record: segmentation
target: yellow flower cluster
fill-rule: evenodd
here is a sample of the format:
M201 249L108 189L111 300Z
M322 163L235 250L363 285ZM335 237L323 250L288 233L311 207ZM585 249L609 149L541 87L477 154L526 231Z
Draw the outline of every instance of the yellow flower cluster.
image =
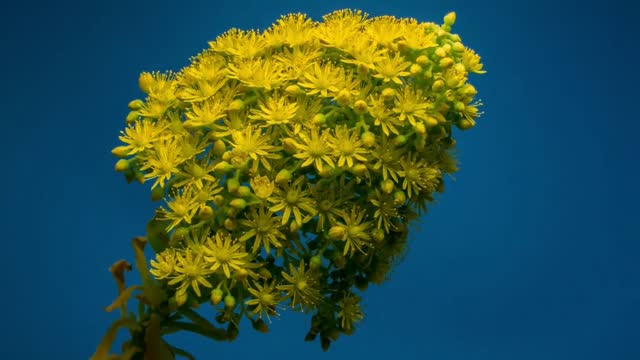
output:
M324 348L341 332L350 333L362 316L356 290L383 281L391 265L402 255L410 223L421 214L436 193L444 190L444 176L458 170L451 151L455 146L453 128L468 129L474 126L479 113L475 87L467 82L469 73L484 73L478 54L461 44L459 36L450 32L456 14L447 14L442 25L386 16L370 17L361 11L339 10L314 21L302 14L285 15L264 32L232 29L208 44L209 48L193 58L191 64L177 73L142 73L138 83L147 98L130 102L127 124L113 153L120 158L115 167L129 180L152 181L152 200L165 200L152 221L149 240L157 254L150 273L164 284L175 308L210 301L221 310L220 321L235 322L243 315L257 321L263 316L276 315L278 304L288 304L295 309L315 312L308 340L319 334Z

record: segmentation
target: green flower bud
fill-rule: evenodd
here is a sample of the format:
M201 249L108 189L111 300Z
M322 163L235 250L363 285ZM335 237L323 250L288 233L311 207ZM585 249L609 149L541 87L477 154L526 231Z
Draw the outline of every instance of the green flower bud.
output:
M439 122L436 118L429 116L424 121L426 127L428 128L432 128L438 125L439 123Z
M439 66L443 68L447 68L453 65L454 64L454 60L453 59L449 57L444 57L446 58L442 58L439 63Z
M347 232L346 227L342 225L333 225L329 230L329 237L333 240L339 240L343 239Z
M264 279L268 280L272 278L272 276L271 272L267 269L263 267L264 268L260 268L260 269L258 272L259 276Z
M234 275L235 279L241 282L247 279L248 275L248 271L247 270L243 268L238 268L234 273Z
M385 179L387 180L382 181L381 186L382 191L387 194L390 194L393 190L395 186L394 182L390 179Z
M367 169L366 165L362 164L355 164L350 170L353 174L359 177L366 175L367 171Z
M396 94L396 91L392 88L386 88L382 91L381 95L384 100L389 100L394 98Z
M461 130L467 130L473 128L475 125L475 121L472 119L461 119L456 123L457 127Z
M128 169L129 171L130 163L128 160L125 159L121 159L117 161L114 167L116 172L126 172Z
M295 140L294 140L290 138L286 138L281 140L281 143L285 151L292 153L297 152L298 148L297 148Z
M384 241L385 235L384 230L380 229L376 229L372 231L372 237L375 242L379 244L380 244Z
M283 169L276 175L275 182L281 185L285 185L286 184L291 180L292 176L291 172L285 169Z
M245 107L245 103L243 100L239 99L234 99L229 105L227 110L230 111L239 111L244 109Z
M403 135L397 135L393 140L393 144L397 146L401 146L407 143L407 136Z
M213 148L212 150L214 154L220 156L225 153L226 149L226 147L223 141L219 139L214 142Z
M212 207L208 206L202 206L199 211L199 215L202 220L208 220L212 218L214 214L214 211Z
M130 124L138 120L140 116L140 114L136 111L130 111L127 116L125 120L127 124Z
M433 82L432 89L433 91L438 92L440 91L444 88L445 84L444 80L440 79L437 80Z
M321 268L322 266L322 260L321 256L317 255L316 255L312 257L311 258L309 262L309 267L313 270L317 270Z
M313 117L312 122L315 125L321 125L325 123L326 121L326 116L323 114L319 114L321 113L317 114Z
M358 114L364 114L368 112L368 106L365 100L357 100L354 104L354 111Z
M227 180L227 188L230 193L236 193L238 190L240 186L240 183L238 179L234 178L231 178Z
M111 152L112 154L113 155L119 158L123 158L128 156L129 155L129 151L127 146L119 146L114 148L113 148Z
M404 191L399 190L395 192L394 192L393 196L394 200L394 204L397 206L404 204L406 201L406 195L404 192Z
M211 291L211 302L214 306L218 304L222 301L223 297L223 292L221 289L217 288Z
M455 12L451 12L446 15L445 16L443 20L444 20L444 24L449 26L453 26L456 20L456 14Z
M239 186L237 190L237 195L244 198L251 196L252 193L249 187L245 186Z
M236 303L236 299L230 294L229 294L224 297L224 304L226 308L231 309L235 307Z
M417 134L423 135L426 134L426 127L424 123L422 122L417 122L414 128Z
M416 63L423 66L428 64L430 62L429 58L425 55L421 55L416 58Z
M232 170L233 170L233 166L228 163L229 162L223 161L219 163L213 168L215 175L219 176L220 177L225 174Z
M361 139L362 143L367 147L371 147L375 145L376 138L374 133L369 131L367 131L362 134Z
M409 70L412 75L416 75L422 72L423 69L422 68L419 64L412 64Z
M184 291L178 290L175 294L175 299L177 307L180 307L186 303L188 296L186 290Z
M285 91L288 95L293 96L297 95L301 93L301 90L299 86L297 85L290 85L285 88Z
M439 47L435 49L434 54L438 57L442 58L446 57L446 52L444 48L443 47Z
M128 103L128 108L133 111L138 110L139 110L144 107L144 103L143 101L139 99L135 99Z
M236 229L237 225L237 221L234 219L230 218L226 218L224 221L224 226L228 231L232 231Z
M269 331L269 329L266 323L261 319L256 319L258 320L252 320L252 327L256 330L261 333L268 333Z
M465 104L459 101L454 103L454 109L459 112L461 112L465 110Z
M165 191L164 187L160 186L157 186L151 190L151 199L153 202L161 200L164 196L165 195Z
M344 89L339 92L335 98L336 102L341 106L345 106L351 102L352 98L350 91L346 89ZM315 117L314 119L314 124L315 122Z
M220 195L215 195L213 199L214 204L219 207L223 205L225 203L225 199L224 196Z

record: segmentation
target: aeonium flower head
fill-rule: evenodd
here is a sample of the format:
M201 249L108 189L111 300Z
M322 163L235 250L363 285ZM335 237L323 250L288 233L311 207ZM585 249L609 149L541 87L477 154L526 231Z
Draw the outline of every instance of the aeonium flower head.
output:
M222 311L216 320L228 326L219 337L228 340L237 336L241 317L249 317L257 329L265 329L258 320L276 314L275 309L285 301L295 310L314 313L308 339L319 334L324 348L341 333L351 334L363 316L360 305L364 297L354 295L354 287L363 292L369 282L381 283L390 269L402 258L410 226L444 188L445 176L458 170L454 154L457 132L479 126L481 101L475 100L478 90L469 83L470 75L484 73L479 56L451 32L456 14L447 14L442 25L386 16L372 17L358 10L338 10L315 22L302 13L284 16L266 31L232 29L214 40L179 73L144 72L138 82L146 97L131 102L120 144L112 150L119 160L115 167L127 180L152 181L152 200L167 199L150 224L147 234L157 253L148 272L172 298L169 308L194 316L189 310L207 298Z

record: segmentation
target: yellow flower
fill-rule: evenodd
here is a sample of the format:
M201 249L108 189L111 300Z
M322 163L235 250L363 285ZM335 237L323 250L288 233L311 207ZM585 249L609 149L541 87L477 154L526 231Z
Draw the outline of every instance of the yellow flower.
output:
M273 197L268 198L269 202L274 203L274 205L268 209L272 212L284 211L283 212L281 224L285 225L289 220L292 214L293 215L297 224L301 225L315 215L315 210L313 200L308 197L308 190L302 190L303 184L306 184L304 176L300 176L291 185L285 185L283 189L278 189L276 193ZM302 211L308 214L304 219Z
M189 128L206 127L210 126L218 120L225 117L228 104L218 97L214 97L203 102L194 104L190 110L186 112L186 119L184 123L185 127Z
M265 47L264 36L256 31L244 31L234 28L217 37L215 41L209 43L210 49L213 51L235 56L241 58L250 59L259 56L264 51Z
M161 122L155 122L146 119L144 120L135 122L126 128L121 134L122 134L119 138L123 143L127 144L122 150L126 152L127 156L134 155L137 153L142 152L153 147L153 142L161 139L163 132L166 127L166 124Z
M254 59L250 60L242 60L232 63L228 63L227 74L229 78L238 80L243 84L251 88L270 90L274 87L280 85L283 80L282 69L279 63L268 59Z
M254 237L255 238L252 249L252 253L255 254L259 252L262 245L268 255L270 252L270 246L272 245L277 248L283 247L279 240L286 240L285 235L279 230L281 226L280 222L280 218L272 216L272 213L261 206L258 211L254 208L252 208L247 216L247 220L240 220L239 223L246 228L244 233L237 241L244 242Z
M266 176L258 176L250 179L250 184L256 196L261 199L267 199L273 192L275 188L275 183Z
M286 97L278 96L270 96L265 100L260 102L259 109L252 109L249 118L256 120L264 120L269 125L275 125L286 124L295 117L298 107L296 103L289 102Z
M302 78L307 69L317 62L322 54L319 48L313 47L294 47L293 49L285 48L282 53L274 56L274 59L278 61L283 69L283 79L296 81Z
M361 309L360 304L360 297L356 295L352 294L345 294L342 300L338 302L339 309L338 314L338 319L342 328L343 329L348 330L352 329L354 324L362 320L364 316Z
M254 287L249 287L248 290L254 298L245 302L246 305L254 307L251 313L253 316L258 315L258 318L262 318L263 313L268 319L270 315L277 316L276 307L281 298L280 294L276 289L275 281L265 282L263 285L258 282L254 282Z
M231 130L232 141L231 144L233 148L232 155L235 158L237 163L239 159L253 160L252 170L257 172L260 163L266 170L271 170L271 165L268 159L278 159L282 156L277 152L278 147L269 144L271 138L262 133L258 128L247 126L243 131L235 130Z
M415 152L410 155L402 158L400 162L402 170L397 172L403 179L402 188L407 191L408 196L411 198L414 193L416 195L422 191L429 193L435 191L441 174L439 170L430 166L423 161L418 159L418 156Z
M299 85L307 89L307 95L319 94L321 96L326 97L330 96L329 92L337 92L338 90L337 85L340 83L341 79L344 75L342 69L326 63L322 65L317 62L315 62L312 67L303 74L303 79L299 81Z
M202 256L197 255L192 252L191 249L187 248L182 252L176 252L176 259L177 261L174 267L174 270L177 275L173 279L168 282L168 285L173 285L180 284L179 291L184 292L190 287L192 288L195 294L199 297L201 296L200 285L210 289L212 286L210 282L205 277L212 273L212 271L206 267L207 265Z
M302 140L302 143L295 142L295 146L300 152L293 155L295 158L304 160L300 167L305 167L314 164L318 172L323 172L323 162L330 166L331 168L335 167L335 163L330 155L332 151L327 145L329 141L330 133L325 129L320 135L320 131L318 127L314 127L298 133L298 138Z
M278 19L274 25L264 33L265 42L268 46L276 48L285 45L292 48L298 48L313 41L313 30L316 25L306 14L297 13L285 15Z
M406 60L397 52L394 57L387 56L380 60L375 63L375 71L378 72L372 76L376 78L382 79L385 83L391 81L399 85L403 84L400 77L402 77L410 75L410 72L406 71L412 63L403 60Z
M428 117L426 111L430 107L431 103L427 101L420 89L414 89L408 86L404 88L403 92L396 95L394 111L398 115L398 119L402 121L408 119L411 125L415 127L417 123L416 118L424 120Z
M335 233L341 235L338 240L344 241L343 256L348 254L352 255L357 251L364 252L363 248L370 245L371 235L370 237L369 229L372 225L368 222L363 222L366 212L354 205L349 213L344 213L342 216L344 224L333 225L332 229Z
M197 210L198 206L192 190L189 186L183 189L175 191L173 199L167 201L168 210L162 208L162 220L170 220L171 222L167 227L167 231L170 231L183 221L190 225L193 216L194 216Z
M395 17L389 16L380 16L372 19L367 23L366 32L376 45L380 45L389 49L395 50L394 42L406 33L404 26Z
M177 167L185 161L181 154L182 150L180 139L171 138L169 139L164 139L153 144L152 148L148 151L148 155L145 159L145 163L140 167L142 171L150 169L152 171L144 175L145 179L151 179L156 178L156 180L152 186L154 188L159 185L161 186L175 174L181 172Z
M368 161L364 155L366 155L368 151L362 147L362 142L359 140L356 132L351 130L345 125L341 125L335 128L335 136L330 139L332 141L328 144L334 150L334 155L338 158L337 165L339 167L346 165L353 168L354 160L364 162Z
M169 278L173 276L175 272L176 261L176 249L168 248L160 253L156 254L155 261L153 258L150 262L152 268L149 271L155 278L160 280Z
M293 308L302 307L303 310L308 311L315 305L319 304L322 299L322 297L318 288L318 280L317 276L310 272L306 271L304 261L300 261L299 267L296 269L293 264L289 263L289 273L282 271L281 273L283 277L289 284L279 285L278 284L277 289L286 292L284 300L291 299L290 307Z
M357 10L339 10L324 16L323 17L324 22L319 24L315 29L314 34L320 41L322 45L341 49L346 48L351 40L358 35L366 20L367 14Z
M205 260L209 262L211 271L215 272L221 269L227 278L231 277L231 269L239 270L246 267L248 253L242 251L243 245L240 243L233 241L230 235L220 232L216 232L215 236L208 238L204 248Z

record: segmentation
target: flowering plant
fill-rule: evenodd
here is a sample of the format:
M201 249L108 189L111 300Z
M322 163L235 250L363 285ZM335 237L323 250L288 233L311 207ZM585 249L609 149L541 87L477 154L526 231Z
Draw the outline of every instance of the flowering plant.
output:
M122 259L111 267L120 295L106 310L120 309L121 316L108 331L92 359L172 359L177 355L193 357L162 339L165 334L187 330L215 340L235 340L243 317L258 331L268 331L268 322L286 307L313 314L306 340L319 339L324 350L342 334L351 334L362 317L361 295L369 283L380 284L405 250L409 225L426 209L435 192L444 191L444 175L455 172L453 127L464 130L473 127L479 114L475 88L467 82L468 73L484 73L479 56L460 42L460 37L450 32L456 14L445 15L443 25L385 16L370 18L360 11L342 10L326 15L317 23L300 13L283 16L265 32L231 30L222 35L178 73L142 73L138 83L147 98L130 101L126 127L119 138L123 144L111 152L120 159L114 167L129 181L152 181L151 199L163 202L147 226L146 236L134 238L135 264L142 277L142 286L125 287L124 274L132 266ZM132 337L122 346L122 355L108 355L116 332L119 327L127 327ZM215 319L207 319L194 310L208 302L219 311ZM127 303L135 293L139 302L137 314L128 310ZM143 249L148 242L155 254L148 267Z

